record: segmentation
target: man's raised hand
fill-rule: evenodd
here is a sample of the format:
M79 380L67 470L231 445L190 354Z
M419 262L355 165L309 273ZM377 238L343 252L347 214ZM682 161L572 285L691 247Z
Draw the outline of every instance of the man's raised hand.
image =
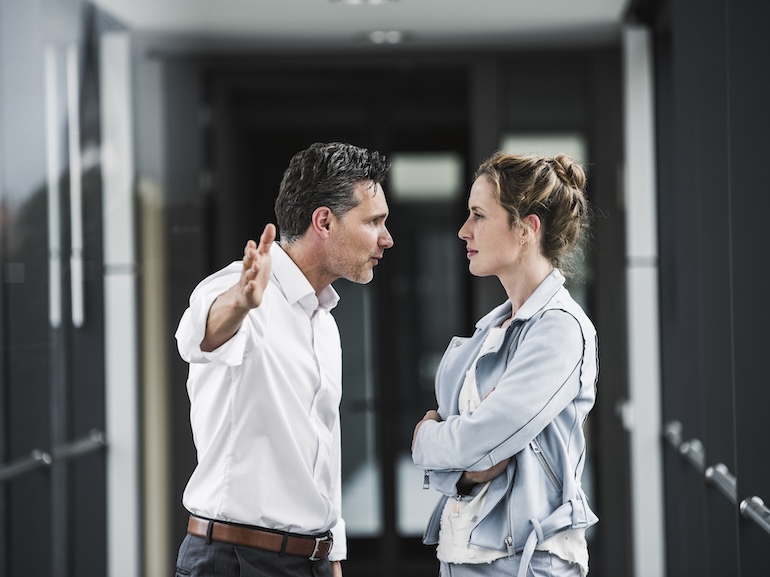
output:
M259 307L270 278L271 270L270 247L276 236L276 227L272 224L267 224L261 236L258 246L253 240L249 240L244 250L243 265L239 281L215 299L208 313L205 333L200 345L202 351L211 353L235 335L251 309Z
M266 225L260 237L258 246L253 240L249 240L244 250L243 267L240 282L240 290L245 308L255 308L260 305L271 274L271 261L270 248L276 236L276 227L271 223Z

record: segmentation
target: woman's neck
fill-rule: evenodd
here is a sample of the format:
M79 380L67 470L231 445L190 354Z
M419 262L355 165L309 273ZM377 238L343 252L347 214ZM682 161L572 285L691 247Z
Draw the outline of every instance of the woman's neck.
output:
M514 274L509 277L498 277L512 305L512 309L511 316L513 317L546 278L550 275L553 270L553 265L549 260L542 257L535 259L524 265Z

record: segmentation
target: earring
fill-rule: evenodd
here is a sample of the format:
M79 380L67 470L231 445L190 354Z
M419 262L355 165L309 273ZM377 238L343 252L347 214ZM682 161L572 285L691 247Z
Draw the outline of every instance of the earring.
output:
M520 244L523 245L525 244L525 239L522 238L520 241Z

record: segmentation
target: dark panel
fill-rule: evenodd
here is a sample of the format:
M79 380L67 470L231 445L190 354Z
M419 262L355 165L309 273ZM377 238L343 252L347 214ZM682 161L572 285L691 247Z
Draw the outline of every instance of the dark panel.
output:
M50 440L49 410L50 333L48 315L48 253L47 212L45 192L44 135L42 118L42 46L39 2L12 3L0 2L0 57L0 106L3 125L0 133L3 174L0 183L0 232L3 250L0 256L2 286L2 329L2 362L0 410L1 439L0 463L28 457L33 449L48 449ZM2 485L0 509L3 541L0 545L0 575L51 575L50 487L48 471L44 468L18 476Z
M52 561L51 548L51 502L49 496L50 479L46 468L16 478L7 484L9 526L13 528L8 533L7 545L9 553L7 562L9 571L6 577L25 576L51 576Z
M674 191L674 163L673 90L672 35L670 22L667 18L656 26L654 36L656 135L656 154L658 197L658 222L660 307L661 323L660 349L665 352L669 343L666 333L665 312L674 309L675 261L665 247L671 243L674 217L663 209L664 199ZM674 545L666 547L666 564L671 575L683 565L685 555L676 539L682 529L682 519L686 519L680 498L683 490L679 481L686 470L686 466L675 447L664 444L664 485L666 542ZM676 386L663 386L661 392L663 424L680 420L680 408L686 401ZM673 361L669 356L661 354L662 379L664 380L668 367Z
M770 18L770 5L746 0L732 0L729 11L729 48L730 180L731 210L729 216L732 264L735 406L738 495L740 499L755 495L770 503L770 461L767 457L768 407L770 403L770 389L767 385L767 352L770 345L767 328L770 323L770 277L762 271L770 253L770 239L767 233L767 216L770 212L770 199L766 184L767 160L770 155L770 141L767 137L767 128L770 124L770 78L763 63L770 58L764 23ZM742 577L766 575L770 566L770 536L751 521L740 519L740 567Z
M7 438L6 458L10 460L28 456L33 449L49 450L50 444L50 404L49 375L52 368L48 308L47 231L45 225L46 212L42 191L35 191L20 209L10 231L17 241L7 254L8 262L17 263L22 267L18 282L5 285L5 327L8 341L6 374L7 389L4 406ZM7 544L9 575L32 574L38 568L40 575L50 575L52 542L50 504L50 479L47 469L20 476L8 484L6 505L9 530Z
M72 514L68 522L72 534L70 558L71 570L68 574L73 577L99 576L107 575L106 486L105 456L104 451L99 451L79 458L71 463L71 477L70 510Z
M731 258L725 228L726 215L730 214L729 179L726 160L729 156L727 62L727 1L721 0L698 5L699 9L689 14L694 26L693 50L688 54L696 81L690 93L696 118L696 134L692 147L697 168L692 175L698 199L694 215L698 224L696 257L699 276L696 283L701 294L699 316L703 327L696 336L700 353L700 375L703 390L704 424L703 442L706 448L707 465L722 463L735 472L735 449L732 374L732 359L724 353L732 348L731 311L727 305L731 296L730 266ZM737 508L714 485L709 485L706 495L706 563L708 574L715 577L734 574L738 563L738 541ZM714 271L726 271L718 275Z
M269 64L252 63L253 70L218 69L210 78L209 91L213 121L210 133L214 146L207 158L214 170L216 214L211 235L219 240L215 258L217 267L240 255L246 238L255 238L265 222L274 220L273 203L284 170L293 154L316 141L343 140L384 152L454 150L465 156L468 141L465 69L457 66L449 70L405 62L374 69L347 63L329 62L289 66L274 71ZM408 448L412 428L418 418L410 406L419 404L421 417L427 400L418 401L413 394L419 375L420 330L411 320L405 328L397 324L394 267L409 265L409 256L421 245L411 239L429 227L427 219L448 221L452 239L462 217L459 210L444 211L428 206L418 213L405 206L399 208L391 196L389 226L405 259L390 250L373 283L367 286L372 307L372 372L375 390L374 406L361 409L376 411L376 443L381 476L384 534L378 539L350 538L350 558L345 567L345 575L389 575L411 571L437 573L434 549L422 546L418 538L400 539L396 533L397 488L395 458ZM340 303L336 314L344 342L350 335L344 321L352 314L346 307L358 305L354 294ZM344 439L345 463L353 464L362 449L358 439ZM352 424L360 408L343 401L343 427ZM356 383L346 381L346 397L356 394ZM356 348L345 349L346 366ZM408 275L416 288L419 270ZM358 287L345 286L344 291L357 293ZM432 391L428 386L426 396L433 404Z
M767 103L770 93L768 78L757 65L769 53L758 24L768 16L767 6L741 1L696 2L658 2L656 49L658 72L661 280L664 417L681 421L685 439L698 437L706 446L706 464L725 463L738 478L738 499L767 490L770 468L767 459L760 457L766 426L767 387L762 387L762 356L770 341L763 337L770 312L765 298L755 298L768 292L768 280L757 274L756 263L765 260L769 247L762 220L770 207L767 196L757 188L770 147L761 127L768 125ZM758 575L766 573L768 535L753 524L738 517L735 505L711 485L704 487L702 475L669 448L666 455L666 488L669 574L681 575Z
M618 414L617 407L628 399L628 388L626 303L625 220L621 184L621 169L623 156L621 58L619 51L610 50L595 54L590 64L589 114L587 121L589 140L588 194L594 210L593 232L587 253L591 264L593 288L589 306L599 339L600 368L596 406L590 418L592 446L590 456L596 472L594 494L589 496L600 519L590 544L590 574L595 575L631 575L633 563L631 521L629 436Z
M697 169L695 154L697 119L693 105L699 96L693 63L696 56L692 15L696 2L684 0L672 4L671 36L658 38L659 90L658 145L659 175L658 210L659 214L661 350L663 421L677 420L683 424L683 435L686 440L704 438L704 404L698 335L702 333L700 313L702 293L701 283L692 281L700 276L697 214L701 195L692 172ZM703 475L667 444L665 451L667 556L668 574L680 576L706 576L705 483Z
M576 50L571 52L560 52L525 54L509 59L504 74L504 94L503 123L510 129L541 132L550 128L562 131L575 127L587 130L587 120L590 114L587 101L590 73L590 52Z
M92 431L106 432L105 411L105 373L104 288L103 279L102 176L100 163L85 168L82 177L82 202L84 281L83 286L85 311L83 327L69 327L69 365L70 375L66 437L68 444L90 438ZM58 537L66 552L68 563L66 576L106 575L107 571L106 474L105 450L97 449L93 453L71 459L64 464L66 479L69 487L64 496L67 502L60 508L66 519L57 523L64 528L65 536ZM95 9L87 8L84 17L85 36L82 47L84 53L80 94L81 142L84 150L92 150L101 143L101 121L99 105L98 35Z
M176 548L184 538L188 514L181 503L183 490L195 466L196 458L189 422L189 402L186 389L187 365L179 356L173 334L188 303L189 296L193 289L211 270L211 246L207 232L207 202L202 195L199 183L201 167L201 135L200 131L201 79L198 67L184 60L171 60L165 63L164 90L166 97L164 104L165 133L169 135L166 145L167 171L167 190L166 225L168 253L168 312L167 325L171 330L169 336L169 376L171 383L169 390L169 406L173 409L169 419L172 453L170 492L171 508L172 544Z

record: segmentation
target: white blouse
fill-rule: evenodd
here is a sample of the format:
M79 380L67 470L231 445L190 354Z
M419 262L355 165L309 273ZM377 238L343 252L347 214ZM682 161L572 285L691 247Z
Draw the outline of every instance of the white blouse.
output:
M508 552L480 547L470 544L470 533L477 521L477 517L484 504L489 484L487 482L476 496L458 496L447 501L441 516L437 556L439 560L449 563L465 563L470 564L487 563L506 556ZM506 331L502 328L492 328L481 348L478 355L467 372L459 397L459 410L461 414L469 410L473 411L481 402L476 384L475 373L477 359L495 348Z

